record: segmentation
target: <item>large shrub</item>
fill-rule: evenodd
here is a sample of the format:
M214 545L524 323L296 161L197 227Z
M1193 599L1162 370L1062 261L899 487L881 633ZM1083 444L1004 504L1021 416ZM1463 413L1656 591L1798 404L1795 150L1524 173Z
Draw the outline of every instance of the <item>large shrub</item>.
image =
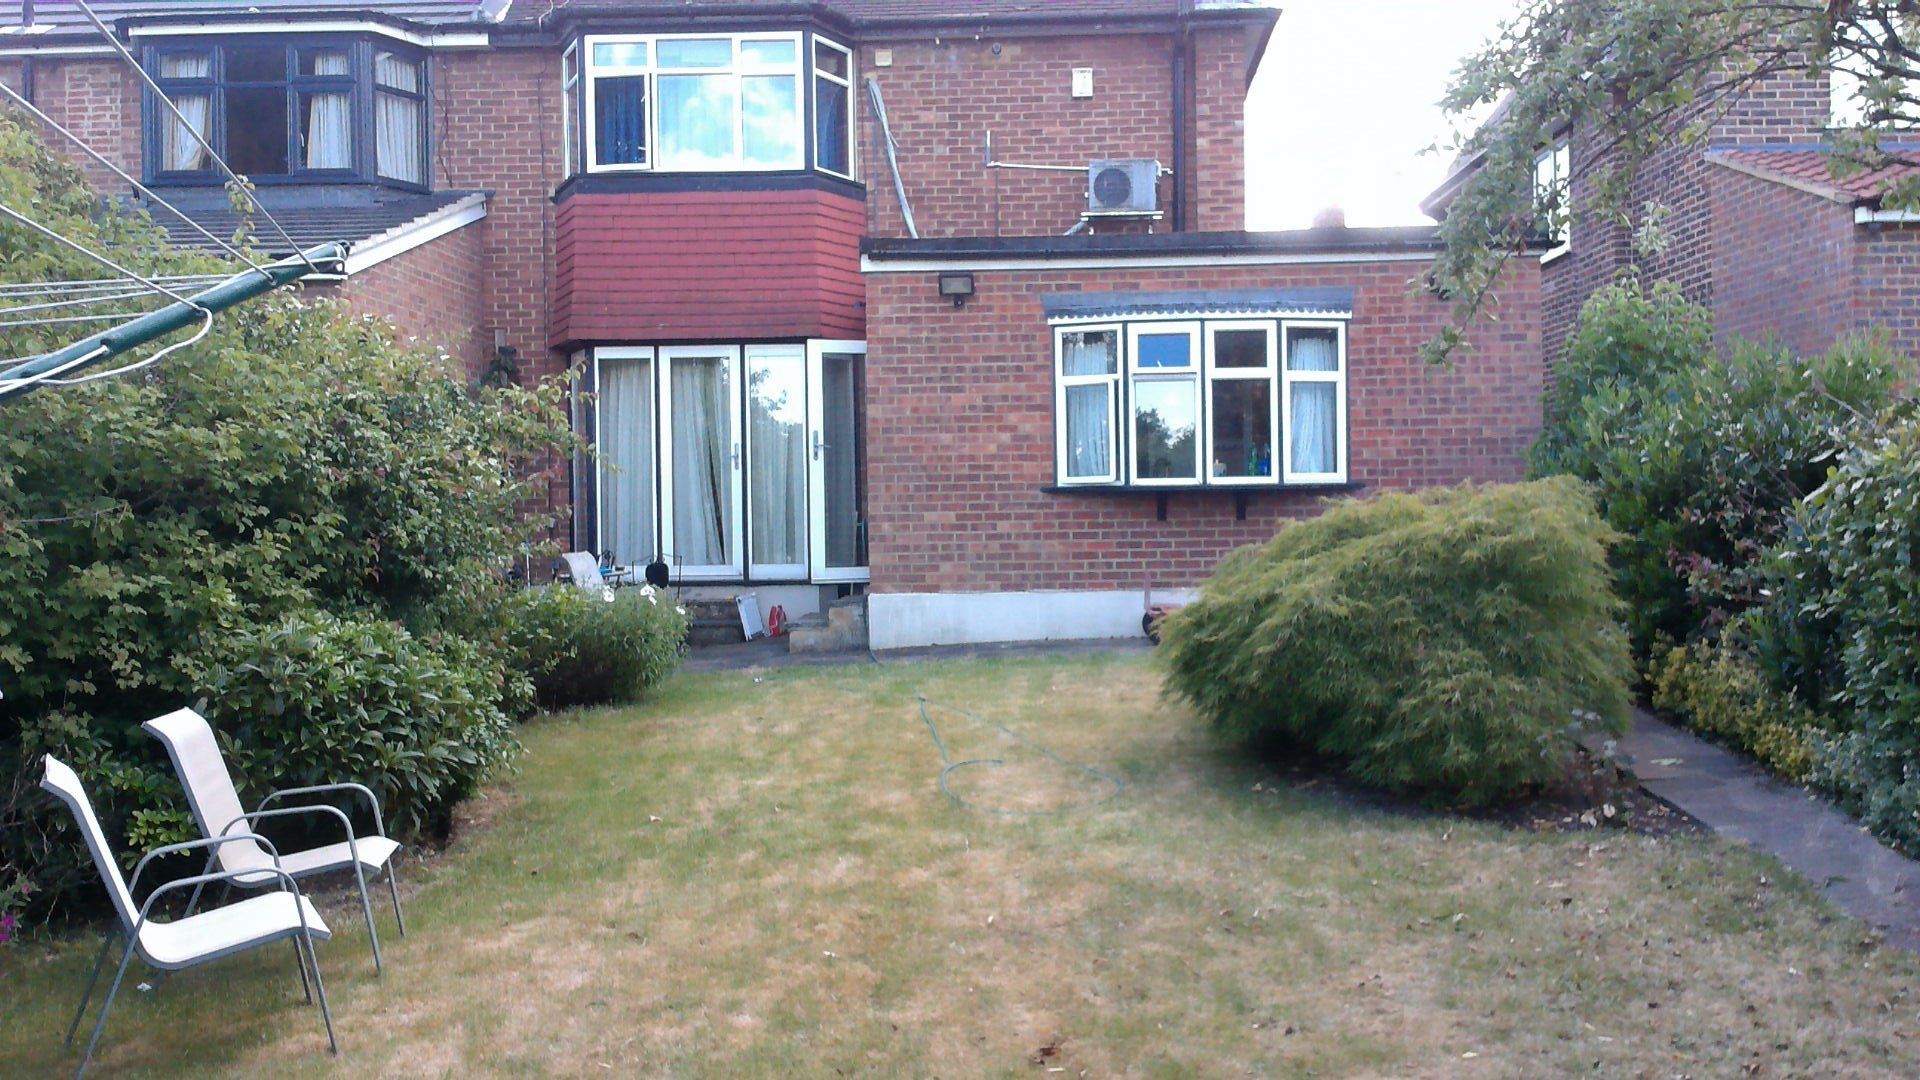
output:
M1774 344L1738 343L1716 354L1702 331L1704 315L1668 286L1647 293L1627 285L1595 295L1571 340L1553 418L1533 456L1535 473L1569 473L1592 483L1600 512L1621 536L1612 559L1636 654L1647 658L1657 644L1715 637L1728 620L1758 603L1765 552L1785 534L1798 501L1823 482L1836 454L1893 399L1898 367L1890 353L1874 341L1849 341L1818 357L1801 358Z
M1809 779L1825 729L1820 717L1780 690L1746 651L1729 639L1716 643L1702 641L1669 648L1654 657L1650 676L1652 705L1689 726L1746 752L1777 773L1796 781Z
M1608 580L1605 548L1610 535L1578 481L1558 478L1523 485L1461 488L1340 504L1317 519L1290 525L1267 544L1230 555L1191 605L1164 623L1170 690L1189 701L1226 736L1249 740L1277 738L1334 758L1363 783L1455 804L1484 804L1562 775L1578 728L1586 722L1616 726L1626 715L1628 658Z
M138 374L79 387L43 389L0 407L0 891L16 896L25 880L37 905L59 902L76 882L88 904L100 899L75 836L33 782L39 754L55 751L80 768L110 831L131 848L184 837L190 827L160 746L137 729L143 719L205 697L219 710L215 685L233 686L232 649L294 624L314 630L330 613L351 628L398 621L427 634L457 623L448 613L482 609L502 586L498 572L542 525L519 514L541 460L554 460L567 438L560 388L470 390L445 356L396 347L392 328L285 290L221 315L205 340ZM356 737L334 728L330 743L382 745L358 778L394 793L410 822L431 819L463 786L424 757L498 759L494 727L504 675L497 661L463 651L455 640L397 645L370 630L357 639L399 665L392 678L406 682L451 664L471 673L439 719ZM40 147L29 127L0 113L0 204L34 207L36 216L148 273L205 272L216 264L167 250L149 221L93 197L80 173ZM0 226L0 282L85 278L104 272L42 236ZM260 782L289 777L269 767L291 727L246 727L229 745ZM0 330L6 355L26 355L72 338L70 327ZM471 734L477 745L458 749L434 732ZM314 701L345 700L321 685ZM346 631L321 635L343 651ZM318 776L322 757L298 767Z
M669 674L677 663L689 624L682 608L650 587L592 592L566 585L517 592L503 604L505 646L509 669L530 679L536 704L547 709L633 701Z

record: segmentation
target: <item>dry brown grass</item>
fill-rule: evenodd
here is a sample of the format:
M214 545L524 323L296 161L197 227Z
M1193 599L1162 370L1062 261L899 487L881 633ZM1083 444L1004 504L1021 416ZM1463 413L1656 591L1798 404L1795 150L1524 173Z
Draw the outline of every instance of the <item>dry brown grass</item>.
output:
M1287 784L1214 744L1190 714L1162 700L1150 661L1112 658L838 669L681 678L646 707L548 719L525 732L529 755L489 808L493 824L415 876L414 936L391 944L389 976L376 981L349 911L329 912L340 935L322 950L344 1046L337 1064L324 1056L317 1016L298 1006L290 956L237 960L125 998L109 1027L100 1063L131 1072L406 1075L552 1074L1545 1076L1584 1071L1617 1076L1916 1075L1916 959L1874 946L1774 863L1707 838L1517 832L1497 825L1371 808ZM914 705L916 692L1039 739L1063 757L1120 773L1127 789L1099 808L1011 818L954 807L937 793L938 755ZM84 976L86 941L0 956L6 989L0 1060L31 1074L72 1064L56 1050L66 1008ZM1021 808L1080 806L1106 790L983 724L934 709L954 758L1002 758L1003 767L960 769L953 786L970 800Z

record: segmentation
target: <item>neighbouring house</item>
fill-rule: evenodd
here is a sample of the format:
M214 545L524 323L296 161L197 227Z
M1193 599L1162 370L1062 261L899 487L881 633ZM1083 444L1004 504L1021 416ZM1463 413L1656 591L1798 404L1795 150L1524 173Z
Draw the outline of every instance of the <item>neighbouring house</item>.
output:
M1631 225L1593 211L1596 158L1602 143L1589 124L1571 123L1537 156L1535 191L1570 208L1567 225L1541 260L1543 358L1549 369L1559 361L1580 309L1593 293L1631 270L1646 280L1670 280L1713 314L1717 339L1774 337L1799 352L1819 352L1845 337L1881 328L1901 353L1920 356L1920 215L1880 208L1887 181L1920 170L1920 145L1887 141L1888 165L1872 172L1836 177L1829 160L1833 125L1851 106L1826 73L1788 72L1771 76L1706 118L1699 142L1676 141L1655 154L1633 177L1628 202L1643 219L1648 206L1658 206L1665 247L1636 244ZM1479 163L1465 154L1423 207L1438 219ZM1487 123L1500 122L1498 108Z
M197 131L247 176L295 238L350 241L349 274L327 288L483 371L529 379L575 369L574 422L597 449L548 494L570 523L560 540L633 565L661 558L691 595L753 592L797 617L863 595L877 647L1139 634L1143 590L1177 601L1232 548L1267 539L1284 520L1315 513L1327 495L1517 478L1541 420L1539 266L1516 263L1471 351L1449 370L1425 366L1416 349L1449 319L1449 305L1417 286L1437 247L1433 227L1246 232L1244 102L1279 12L1248 0L482 0L255 0L251 3L101 1L98 9L175 106L169 109L67 4L0 2L0 76L123 167L218 230L237 225ZM113 172L82 161L104 192L128 194ZM1334 147L1291 147L1303 166ZM257 222L252 233L270 251L279 238Z

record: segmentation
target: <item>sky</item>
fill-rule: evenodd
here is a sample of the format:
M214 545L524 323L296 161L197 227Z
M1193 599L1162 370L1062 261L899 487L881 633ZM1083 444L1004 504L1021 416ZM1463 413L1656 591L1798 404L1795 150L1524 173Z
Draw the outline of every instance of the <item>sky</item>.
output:
M1322 208L1342 206L1351 226L1379 226L1429 223L1417 203L1443 179L1451 154L1422 154L1423 149L1449 138L1450 126L1437 103L1460 59L1480 46L1519 5L1519 0L1275 0L1283 12L1247 101L1248 228L1257 229L1305 228Z

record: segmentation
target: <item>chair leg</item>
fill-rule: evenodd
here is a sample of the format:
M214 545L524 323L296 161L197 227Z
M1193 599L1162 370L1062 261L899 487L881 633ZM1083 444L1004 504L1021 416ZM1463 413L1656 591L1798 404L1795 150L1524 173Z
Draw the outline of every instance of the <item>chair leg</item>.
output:
M404 938L407 934L395 877L395 869L391 861L389 862L386 872L389 889L400 935Z
M85 1010L91 999L111 944L118 937L118 929L109 931L104 937L101 948L97 956L84 993L65 1039L65 1046L70 1048Z
M303 932L296 938L296 945L303 949L308 963L312 966L313 986L317 992L329 1041L329 1050L333 1055L338 1055L338 1046L317 958L310 934Z
M305 1003L312 1004L314 1000L310 981L308 977L305 956L296 938L295 942L296 960L302 985Z
M363 869L357 861L354 868L367 927L377 974L383 973L383 961Z
M109 990L104 1000L91 1037L82 1060L75 1074L76 1080L81 1080L95 1050L113 1001L122 982L126 970L135 953L136 939L130 938Z

